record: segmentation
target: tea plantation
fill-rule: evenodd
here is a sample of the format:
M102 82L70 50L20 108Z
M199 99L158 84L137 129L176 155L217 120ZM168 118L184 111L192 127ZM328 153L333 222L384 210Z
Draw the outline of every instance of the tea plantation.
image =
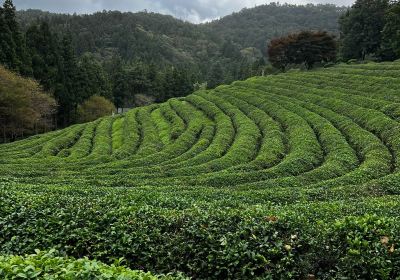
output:
M199 91L187 97L132 110L125 114L99 120L0 146L0 279L169 279L190 277L194 279L400 279L400 61L392 63L343 65L312 71L292 71L284 74L252 78L208 91Z

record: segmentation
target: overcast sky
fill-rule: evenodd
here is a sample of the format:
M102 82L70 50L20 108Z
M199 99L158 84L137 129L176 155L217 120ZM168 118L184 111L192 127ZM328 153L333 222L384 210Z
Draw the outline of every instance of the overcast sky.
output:
M270 2L266 0L13 0L18 10L32 8L61 13L92 13L96 11L108 10L131 11L133 12L146 10L159 13L172 15L178 18L196 23L218 18L240 10L245 7L249 8ZM294 4L319 3L332 3L338 5L349 5L354 1L350 0L287 0L283 2Z

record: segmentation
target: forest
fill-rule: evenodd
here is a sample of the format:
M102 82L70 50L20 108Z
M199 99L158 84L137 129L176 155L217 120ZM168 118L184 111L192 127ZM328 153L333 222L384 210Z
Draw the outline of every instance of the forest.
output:
M11 0L6 0L0 11L0 27L1 45L0 62L9 69L23 76L36 79L45 91L54 97L58 105L54 127L64 127L87 119L79 115L80 106L92 96L100 96L112 102L116 108L130 108L165 101L170 98L185 96L198 89L211 89L221 84L225 84L255 76L271 74L281 71L271 65L267 50L271 40L302 30L324 31L337 39L339 48L338 61L352 59L393 60L399 57L398 3L381 0L367 9L362 8L368 4L367 0L358 1L351 9L329 5L310 5L301 6L273 3L243 10L215 21L203 24L194 24L163 15L149 12L123 13L116 11L103 11L88 15L78 15L54 14L37 10L17 11ZM361 18L372 19L361 23ZM368 32L372 28L377 32Z

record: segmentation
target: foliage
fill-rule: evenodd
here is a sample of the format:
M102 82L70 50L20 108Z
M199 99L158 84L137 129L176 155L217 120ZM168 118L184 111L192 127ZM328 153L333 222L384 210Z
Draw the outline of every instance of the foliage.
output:
M389 8L386 13L386 22L385 26L383 30L383 37L382 42L383 54L386 55L386 59L393 60L400 57L400 2L392 2Z
M333 36L330 35L325 32L317 32L303 31L299 33L290 34L286 37L278 38L271 41L268 47L269 60L274 67L284 70L290 64L302 64L304 63L307 69L311 69L315 63L328 62L336 61L336 43Z
M172 17L148 12L130 13L124 13L113 11L105 11L96 13L92 15L71 15L53 14L36 10L20 11L16 14L23 30L27 30L32 24L38 21L47 21L53 33L61 37L68 33L72 34L72 40L78 57L90 52L104 64L113 86L120 84L112 78L117 69L110 66L115 57L119 57L124 64L128 64L126 68L136 68L136 64L145 69L153 64L161 76L165 75L172 66L177 69L184 70L191 81L191 85L197 82L218 85L222 82L227 83L240 79L262 74L263 66L253 65L262 57L268 41L275 37L302 30L326 30L332 33L338 33L337 19L344 9L330 5L311 5L302 6L273 4L261 5L251 9L245 9L239 12L207 24L194 24L176 19ZM222 78L214 79L215 75L210 75L210 67L223 65ZM157 97L157 101L167 101L161 97ZM167 96L161 87L160 93Z
M98 267L113 271L111 265L122 257L127 268L160 274L180 272L195 279L395 279L400 276L399 250L400 172L398 157L400 153L400 98L398 94L400 62L341 65L310 71L295 71L240 81L210 90L200 90L188 96L171 99L164 103L136 108L116 117L108 117L0 146L0 227L0 254L9 260L11 255L24 256L38 249L45 251L55 247L62 257L49 258L74 265L98 263ZM19 268L31 270L24 262ZM30 256L14 258L25 260Z
M168 68L157 67L154 63L146 64L136 60L123 62L118 55L113 56L108 60L94 53L79 53L75 50L73 34L68 30L57 33L51 30L53 23L46 19L32 22L27 28L25 34L26 40L22 40L22 34L16 21L15 9L11 1L7 1L1 10L0 25L0 36L4 37L2 54L4 54L4 60L0 60L9 68L25 76L32 76L40 82L44 89L52 93L59 104L57 118L58 125L64 127L74 123L78 118L78 107L86 100L92 96L102 96L114 102L119 107L128 107L141 106L150 102L161 102L173 97L187 95L193 91L194 77L191 69L183 66Z
M240 56L240 50L250 47L254 47L259 51L266 49L266 40L295 31L306 30L326 30L335 34L338 30L337 20L343 9L330 5L309 5L305 6L283 5L273 3L269 5L261 5L250 9L246 9L210 23L197 25L182 21L172 17L148 12L132 13L124 13L112 11L99 12L92 15L60 15L43 12L36 10L20 11L17 16L23 27L27 27L39 18L43 19L48 18L55 31L64 33L67 28L65 23L70 23L71 32L75 36L74 40L79 55L88 52L97 52L104 56L108 56L112 52L117 53L125 60L138 59L143 60L147 64L156 61L162 64L195 64L199 65L203 75L207 74L208 65L213 61L222 59L220 52L227 58L234 58Z
M16 20L16 9L11 0L5 0L3 6L4 7L0 7L0 36L1 40L0 49L0 63L5 65L10 69L17 71L25 75L31 74L32 69L30 63L30 58L25 48L23 34L19 31L19 26Z
M103 97L97 95L93 95L79 106L78 111L78 117L80 122L88 122L93 121L101 117L109 115L116 112L116 109L114 105L110 101Z
M315 5L300 6L272 4L259 6L253 9L246 9L217 21L205 24L193 24L162 15L144 12L137 13L101 12L90 15L70 15L54 14L33 10L16 12L11 0L7 0L0 12L0 28L1 44L0 61L9 68L23 75L37 79L46 91L52 92L59 104L57 118L57 125L64 128L77 120L77 107L90 96L101 95L114 102L117 107L127 107L142 106L144 100L154 102L164 102L170 98L185 96L192 92L195 84L207 84L207 88L214 88L221 84L267 73L266 60L261 51L266 48L266 44L271 38L304 29L319 30L327 30L337 34L337 18L343 10L332 5Z
M14 140L24 136L28 136L37 133L50 131L54 126L53 118L57 108L55 100L49 95L43 92L40 86L34 81L29 79L25 79L7 70L0 66L0 116L3 141Z
M113 280L121 279L132 280L181 279L180 277L166 276L154 276L149 273L129 270L118 264L123 260L119 260L113 265L109 266L96 261L92 261L86 258L77 260L69 258L57 256L56 250L52 250L45 252L39 250L35 250L35 254L29 255L23 257L19 256L0 256L0 276L4 279L60 279L64 280L73 279L101 279Z
M359 0L340 18L341 48L340 52L343 60L356 59L365 60L367 56L383 61L392 61L400 58L398 50L400 39L398 34L399 26L399 5L398 1L379 0Z

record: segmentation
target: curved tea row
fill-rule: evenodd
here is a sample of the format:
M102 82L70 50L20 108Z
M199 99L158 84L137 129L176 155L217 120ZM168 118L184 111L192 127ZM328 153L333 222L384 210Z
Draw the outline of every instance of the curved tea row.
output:
M6 269L11 269L9 264L17 261L22 272L32 269L24 262L37 259L37 255L27 256L37 249L58 253L50 258L53 263L93 263L83 257L105 262L99 266L112 272L126 269L111 264L120 262L134 270L144 270L173 279L188 276L198 279L396 279L400 277L400 218L400 61L393 63L346 65L306 72L298 71L240 81L208 91L199 91L184 98L172 99L165 103L133 109L126 114L105 118L0 146L0 259L5 260Z
M255 78L205 92L198 92L185 98L170 100L166 103L135 109L124 115L106 118L10 144L0 146L2 165L0 169L1 175L22 182L58 183L61 177L64 183L112 186L167 185L239 186L262 188L274 187L360 184L398 172L400 98L396 86L400 86L400 80L396 76L400 63L376 64L337 67L309 73L297 72L263 78Z

